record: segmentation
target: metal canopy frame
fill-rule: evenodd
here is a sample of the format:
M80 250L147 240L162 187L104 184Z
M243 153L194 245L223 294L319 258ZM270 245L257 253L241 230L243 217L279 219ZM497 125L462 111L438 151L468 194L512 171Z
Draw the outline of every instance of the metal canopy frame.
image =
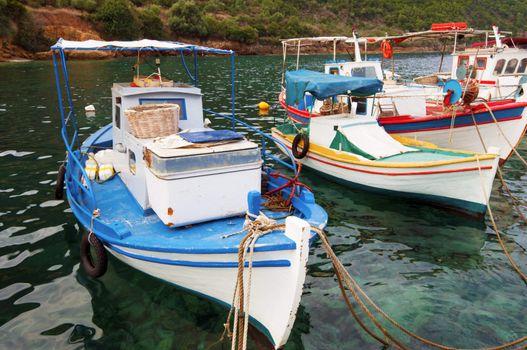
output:
M102 51L175 51L180 53L184 69L195 87L197 85L198 70L197 53L203 53L225 55L230 56L231 74L231 114L224 114L205 109L203 111L214 116L231 119L232 129L235 130L236 123L244 126L261 137L263 159L269 158L297 173L296 163L293 155L288 152L291 164L288 163L266 150L266 139L278 143L282 148L287 149L284 144L251 125L239 120L235 116L235 52L231 50L226 50L176 42L156 42L161 45L135 46L127 46L126 43L139 43L137 42L118 42L121 46L112 44L117 42L97 42L102 45L87 45L95 41L78 42L66 41L61 38L50 48L54 70L61 122L61 136L67 152L67 160L66 183L74 182L76 187L80 189L87 197L89 208L94 211L97 207L93 187L81 163L86 160L87 156L81 152L78 134L78 130L71 92L65 52L70 51L85 51L89 50ZM185 61L184 53L192 53L194 60L194 74L192 75ZM72 175L72 170L78 167L85 180L83 184L80 179ZM67 104L65 107L64 94L66 98ZM149 43L157 41L150 40Z

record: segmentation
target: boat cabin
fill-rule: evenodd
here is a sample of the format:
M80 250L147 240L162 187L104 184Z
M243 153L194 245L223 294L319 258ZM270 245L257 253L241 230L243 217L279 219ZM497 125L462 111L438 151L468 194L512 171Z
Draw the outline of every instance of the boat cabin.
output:
M324 72L327 74L334 74L339 75L366 78L375 78L380 80L384 80L383 71L380 64L380 61L376 60L360 61L352 61L341 60L337 61L332 61L324 63Z
M175 104L179 106L178 127L182 129L196 129L203 128L203 118L202 95L200 89L189 85L181 85L177 87L131 87L129 83L114 83L112 89L112 126L113 148L120 156L118 172L120 177L130 190L141 207L146 210L150 207L145 178L145 164L143 160L143 150L147 144L151 143L154 138L137 138L133 134L128 120L124 112L132 107L149 104Z
M204 120L201 89L185 84L175 84L171 87L143 87L133 86L129 83L115 83L112 88L112 122L113 150L118 160L115 166L121 179L133 195L139 206L145 211L152 209L167 226L179 226L241 214L247 210L247 199L245 194L252 191L260 191L261 175L261 159L258 146L232 131L207 129L203 124ZM145 138L137 135L126 112L134 109L141 110L141 106L162 106L168 104L174 106L176 122L176 132L170 135L154 133ZM160 120L169 123L174 121Z

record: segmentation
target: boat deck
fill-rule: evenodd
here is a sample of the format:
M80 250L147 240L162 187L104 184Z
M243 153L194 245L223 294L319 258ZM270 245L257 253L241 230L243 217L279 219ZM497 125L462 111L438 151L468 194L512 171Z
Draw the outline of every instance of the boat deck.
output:
M176 228L166 226L152 210L143 211L120 178L117 176L102 184L93 184L98 206L101 212L100 220L108 224L120 223L130 230L131 234L124 238L109 243L116 244L133 248L137 248L155 251L165 251L185 253L232 253L237 252L239 243L245 233L240 233L224 238L222 236L231 234L242 230L245 218L241 216L233 217ZM256 251L267 251L295 249L295 243L281 232L273 232L260 238L256 246ZM264 214L282 223L287 213L264 210Z

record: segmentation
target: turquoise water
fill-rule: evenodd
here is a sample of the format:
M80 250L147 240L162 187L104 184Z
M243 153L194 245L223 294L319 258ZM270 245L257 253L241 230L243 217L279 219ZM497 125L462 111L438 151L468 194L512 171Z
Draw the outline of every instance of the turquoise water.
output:
M51 61L0 64L0 254L0 349L125 349L204 349L220 337L227 312L223 308L135 270L110 257L109 272L99 280L91 279L79 267L79 228L66 203L52 199L57 167L65 155L59 135L59 123ZM329 213L328 235L335 250L349 271L376 302L399 322L420 335L451 346L476 348L495 345L527 334L527 287L511 269L493 234L489 221L475 222L432 207L343 188L306 171L302 180L315 189L318 200ZM316 243L311 250L307 280L295 325L286 349L382 349L381 345L370 339L355 323L341 297L329 263L320 245ZM97 110L96 117L79 116L82 138L109 122L111 82L131 80L132 59L70 62L74 101L80 112L86 104L94 104ZM259 117L255 105L262 100L275 103L279 89L281 56L237 57L237 112L239 117L267 129L285 116L282 111L274 107L268 116ZM492 208L514 258L527 273L527 230L509 206L505 192L496 182L492 195ZM219 111L230 111L227 59L215 58L200 59L206 106ZM397 57L397 69L408 77L434 70L439 60L437 55L407 55ZM527 178L522 164L513 158L505 165L504 174L511 191L527 204ZM316 68L327 56L302 56L301 65ZM251 348L266 349L254 331L251 335ZM520 152L527 156L527 146L522 142ZM410 342L412 348L423 348L418 344ZM225 123L213 119L213 126ZM174 64L165 59L163 67Z

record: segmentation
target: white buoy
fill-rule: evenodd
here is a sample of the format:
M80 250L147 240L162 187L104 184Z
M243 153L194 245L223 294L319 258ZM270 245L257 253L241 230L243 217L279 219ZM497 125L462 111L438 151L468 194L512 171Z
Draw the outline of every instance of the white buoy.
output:
M94 117L95 115L95 109L94 105L89 105L85 107L85 113L86 117Z
M100 181L105 181L111 178L114 174L114 168L112 164L108 163L100 165L98 175Z
M87 160L86 161L85 166L85 170L87 175L90 180L94 180L97 176L98 166L93 154L94 153L90 153Z

